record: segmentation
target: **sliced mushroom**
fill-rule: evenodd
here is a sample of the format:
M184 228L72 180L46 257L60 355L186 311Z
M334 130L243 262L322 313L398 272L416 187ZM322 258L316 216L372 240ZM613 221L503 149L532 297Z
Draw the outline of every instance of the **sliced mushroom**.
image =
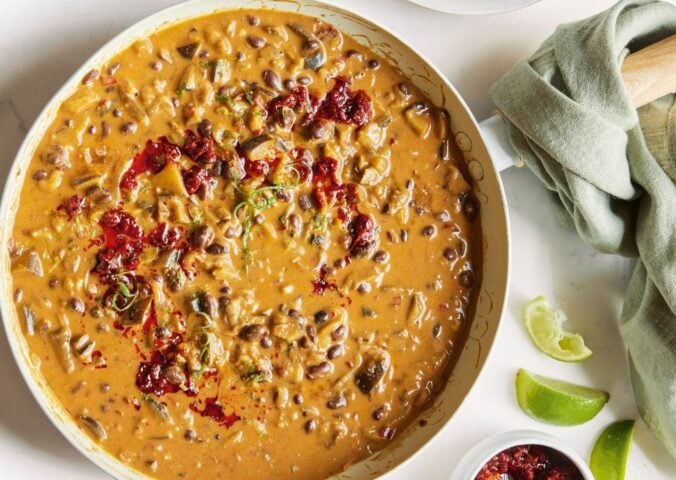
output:
M147 403L154 412L156 412L159 417L164 421L168 422L172 422L172 418L166 405L160 402L151 396L147 396L145 399Z
M90 338L87 334L83 334L74 340L72 344L73 349L75 353L80 360L85 363L92 363L92 355L94 351L96 343L92 340Z
M421 292L415 292L412 297L410 306L409 311L407 317L407 321L412 324L419 325L425 314L426 310L426 302L425 295Z
M118 83L118 91L123 104L133 119L142 124L147 126L149 123L149 118L146 112L138 100L139 92L135 85L130 81L126 79L121 79Z
M20 258L18 260L14 266L14 271L17 272L24 271L29 272L39 277L44 277L44 271L42 263L39 255L36 251L30 251L24 255Z
M276 143L272 137L267 134L263 134L247 139L241 146L242 150L248 160L258 160L268 158L274 158L276 152L275 145Z
M52 165L59 169L65 170L71 167L69 156L69 149L61 144L50 144L45 150L42 156L42 160L47 164Z
M101 423L97 420L87 415L83 415L79 417L82 421L82 422L92 433L99 441L103 441L107 439L107 433L105 429Z
M50 334L51 341L55 349L60 362L62 366L67 373L72 373L75 369L75 368L70 341L71 341L71 332L69 328L64 327Z
M200 42L196 41L182 45L177 48L178 53L184 58L189 60L193 58L198 50L200 46Z
M34 335L36 326L37 320L34 313L28 305L24 305L22 309L23 311L25 323L26 333L31 336Z
M153 300L151 296L146 296L135 300L130 307L126 310L121 318L121 323L124 325L134 325L142 323L148 314Z
M378 351L365 361L362 367L355 375L355 383L361 392L365 394L369 394L385 375L390 365L390 357L385 351Z
M323 66L326 62L326 50L322 42L312 33L306 30L302 25L295 23L290 23L286 25L303 39L303 43L301 53L304 59L304 67L314 70L317 70Z

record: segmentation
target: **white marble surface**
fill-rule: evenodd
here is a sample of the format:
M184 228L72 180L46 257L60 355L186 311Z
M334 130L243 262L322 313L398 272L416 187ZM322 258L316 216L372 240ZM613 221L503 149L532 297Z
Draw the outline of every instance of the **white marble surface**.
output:
M545 194L529 171L513 169L502 174L512 220L513 250L512 290L498 343L484 372L462 408L437 439L405 467L388 478L404 479L425 478L432 480L448 478L454 464L469 447L488 435L509 429L532 428L550 432L575 447L587 459L597 433L612 420L637 417L629 384L624 351L615 322L621 309L622 294L631 268L630 261L593 252L572 232L561 228L553 217ZM23 0L3 3L0 25L0 172L3 180L25 132L44 105L66 78L97 48L129 24L177 0ZM486 93L490 85L518 59L531 53L557 24L582 18L612 5L612 0L546 0L520 11L487 17L459 17L433 12L399 0L343 0L334 2L354 8L392 28L433 60L459 89L478 118L485 118L493 107ZM31 480L91 480L108 478L67 443L38 408L13 363L3 334L0 341L0 478ZM537 372L606 389L613 398L595 420L578 427L550 427L536 422L522 414L515 402L513 380L518 367L527 367ZM520 312L525 301L540 293L555 301L569 314L571 327L583 334L596 354L581 365L561 364L542 355L531 345L520 324ZM643 422L638 422L627 475L632 480L676 478L676 463L647 430Z

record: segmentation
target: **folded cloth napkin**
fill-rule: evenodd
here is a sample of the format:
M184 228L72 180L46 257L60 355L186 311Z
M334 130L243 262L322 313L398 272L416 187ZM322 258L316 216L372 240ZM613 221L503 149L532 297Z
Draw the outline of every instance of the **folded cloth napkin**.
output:
M561 220L574 227L585 241L600 251L639 258L625 296L619 329L627 346L634 394L641 416L676 458L676 94L668 95L638 110L633 107L620 75L620 67L627 54L676 33L676 7L668 2L644 0L624 0L606 11L585 20L560 26L530 59L520 62L491 88L491 96L507 120L510 141L526 164L550 191Z

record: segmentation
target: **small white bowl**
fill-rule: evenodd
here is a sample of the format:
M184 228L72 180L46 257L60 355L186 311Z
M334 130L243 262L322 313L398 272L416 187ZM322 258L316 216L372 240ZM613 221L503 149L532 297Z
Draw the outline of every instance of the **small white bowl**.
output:
M521 445L540 445L558 451L569 459L577 468L585 480L594 480L593 475L584 460L578 455L574 449L551 435L533 430L516 430L501 433L488 438L480 442L468 451L455 468L450 480L474 480L479 471L492 457L506 449Z

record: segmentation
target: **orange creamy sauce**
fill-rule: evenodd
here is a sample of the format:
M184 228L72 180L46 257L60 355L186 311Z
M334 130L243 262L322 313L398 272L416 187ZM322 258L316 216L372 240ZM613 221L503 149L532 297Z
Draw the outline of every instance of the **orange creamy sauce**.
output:
M386 446L444 386L452 360L464 337L480 258L476 205L451 143L448 113L433 106L396 68L321 20L288 13L253 10L220 13L176 24L140 40L88 75L59 110L30 163L10 244L16 305L32 356L53 393L77 424L113 456L146 474L159 478L324 478Z

